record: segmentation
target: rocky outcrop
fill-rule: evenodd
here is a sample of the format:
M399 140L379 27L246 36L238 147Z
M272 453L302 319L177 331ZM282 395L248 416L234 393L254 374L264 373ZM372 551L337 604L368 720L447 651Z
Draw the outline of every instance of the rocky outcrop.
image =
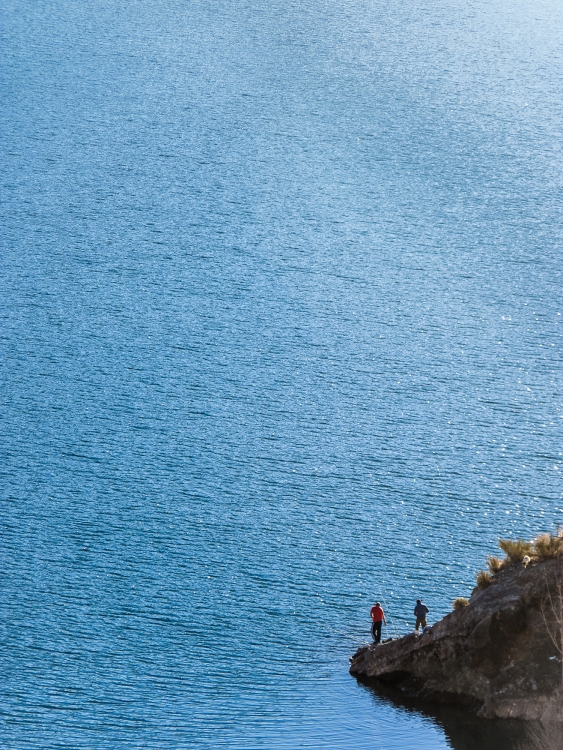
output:
M561 661L561 587L563 583L563 557L544 562L532 563L525 569L520 563L495 575L491 585L483 589L475 589L467 606L450 613L423 635L410 634L388 643L361 647L352 658L350 671L353 676L372 684L377 682L395 685L407 696L440 703L464 704L486 718L540 719L549 720L563 718L562 666Z

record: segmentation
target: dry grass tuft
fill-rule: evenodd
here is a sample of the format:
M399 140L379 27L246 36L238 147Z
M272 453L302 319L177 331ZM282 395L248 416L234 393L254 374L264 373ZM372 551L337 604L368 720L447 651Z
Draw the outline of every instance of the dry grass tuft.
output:
M500 558L490 555L487 560L487 564L490 572L493 576L506 567L507 557L505 560L501 560Z
M541 560L546 560L558 557L563 553L563 536L555 536L552 534L542 534L535 539L533 543L533 550L534 556Z
M453 609L456 610L461 609L467 606L468 606L469 602L467 598L461 597L459 597L454 600L453 605Z
M493 581L492 577L488 571L482 570L476 574L476 579L478 587L483 589L491 585Z
M506 554L510 564L514 564L522 561L523 558L527 555L532 555L533 553L532 543L526 541L522 539L508 540L499 539L499 546Z

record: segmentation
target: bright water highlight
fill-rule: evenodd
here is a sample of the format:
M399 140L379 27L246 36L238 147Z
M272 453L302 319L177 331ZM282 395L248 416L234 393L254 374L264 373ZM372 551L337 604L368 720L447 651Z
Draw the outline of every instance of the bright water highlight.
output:
M5 748L285 748L462 749L464 738L478 736L481 750L511 748L519 728L468 722L457 713L421 714L357 685L347 674L348 658L369 636L369 607L382 597L392 621L386 634L410 630L415 598L422 595L436 620L450 610L454 597L471 593L475 574L500 535L532 536L561 522L561 163L562 19L557 2L310 2L111 0L4 0L2 13L3 377L2 426L3 587L2 734Z

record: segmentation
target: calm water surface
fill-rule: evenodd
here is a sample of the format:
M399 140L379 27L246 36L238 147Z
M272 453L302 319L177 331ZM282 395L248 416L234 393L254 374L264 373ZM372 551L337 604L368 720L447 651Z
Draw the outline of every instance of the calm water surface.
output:
M368 636L368 611L375 597L382 598L392 621L388 633L408 631L414 598L424 596L434 620L449 611L453 597L470 594L475 574L500 535L531 535L563 522L561 486L561 319L563 18L557 0L294 1L106 0L4 0L2 7L2 349L2 738L6 748L164 748L335 748L461 750L469 732L481 732L480 747L514 748L514 730L488 722L467 730L462 719L418 712L362 687L347 675L348 657Z

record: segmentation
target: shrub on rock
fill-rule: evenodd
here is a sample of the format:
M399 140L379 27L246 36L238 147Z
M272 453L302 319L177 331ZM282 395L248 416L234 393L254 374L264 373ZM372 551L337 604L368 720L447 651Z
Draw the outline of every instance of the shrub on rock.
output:
M541 561L555 558L560 556L563 551L563 537L545 533L536 538L533 544L533 549L534 555Z
M533 553L532 543L526 541L522 539L511 540L503 539L499 539L499 546L505 553L511 564L521 562L524 557L532 555Z
M490 573L494 575L499 572L505 567L506 567L506 563L507 559L503 560L495 556L490 555L487 560L487 563Z
M476 574L476 578L477 584L479 588L485 588L491 585L493 581L491 574L483 569Z
M461 609L467 606L468 606L469 602L467 598L463 597L459 597L454 600L453 605L453 609L456 610Z

